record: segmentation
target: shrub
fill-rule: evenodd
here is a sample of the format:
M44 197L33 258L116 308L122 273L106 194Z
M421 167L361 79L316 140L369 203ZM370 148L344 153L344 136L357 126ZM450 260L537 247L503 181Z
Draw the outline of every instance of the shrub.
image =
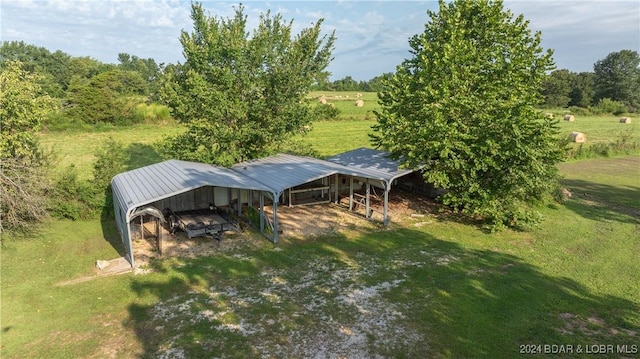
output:
M136 123L155 124L161 124L166 123L172 120L169 109L166 105L153 104L155 103L147 104L143 103L137 105L135 112L133 121Z
M50 213L53 217L70 219L74 220L83 219L95 218L101 206L102 198L98 195L89 182L78 178L78 169L72 164L64 170L55 182L51 201Z
M100 214L104 218L113 218L113 201L110 184L111 179L117 174L122 172L126 169L127 157L126 151L123 145L110 138L105 144L95 152L96 160L93 171L94 181L83 180L79 178L77 168L73 165L68 166L56 180L51 195L51 203L49 211L53 217L70 219L75 220L97 218Z
M623 103L619 101L615 101L608 98L604 98L600 99L596 105L590 108L591 112L595 114L608 114L610 113L615 115L619 115L628 111L627 106Z
M49 131L59 132L68 131L84 131L89 130L91 126L87 124L80 120L67 116L63 113L50 113L44 123L44 128Z
M318 104L315 109L316 120L335 120L340 114L340 110L331 104Z
M102 201L101 205L103 218L113 218L113 200L111 188L111 179L116 175L126 170L129 157L124 146L120 143L115 141L110 137L106 143L97 150L95 154L96 158L93 169L93 191Z

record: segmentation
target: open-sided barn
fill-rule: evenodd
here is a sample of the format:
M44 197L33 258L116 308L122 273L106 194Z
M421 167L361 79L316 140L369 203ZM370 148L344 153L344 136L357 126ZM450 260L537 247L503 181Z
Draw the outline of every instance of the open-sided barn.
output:
M180 225L191 236L222 231L230 216L243 216L243 210L257 214L254 225L259 226L261 232L274 242L278 242L278 205L302 205L312 203L338 203L341 198L348 198L348 209L352 210L357 202L365 207L365 216L371 217L370 202L370 191L376 188L384 193L384 206L381 214L385 225L389 222L388 195L393 183L398 179L415 171L399 168L399 161L390 160L385 152L372 149L360 148L330 158L326 160L283 154L240 163L228 168L208 164L175 160L170 160L118 174L111 180L116 221L130 264L134 266L132 242L132 223L144 216L155 218L157 228L169 218L168 226ZM181 214L195 218L205 218L196 223L187 224L179 219ZM265 206L271 206L271 216L266 215ZM217 213L225 213L224 219Z

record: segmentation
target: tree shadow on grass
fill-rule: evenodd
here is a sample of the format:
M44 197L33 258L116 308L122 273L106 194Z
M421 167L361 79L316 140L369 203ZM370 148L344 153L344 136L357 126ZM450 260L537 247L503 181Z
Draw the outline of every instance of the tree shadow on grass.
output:
M601 221L613 221L636 224L640 222L640 187L632 186L614 186L582 180L565 180L561 182L565 186L572 192L572 197L565 203L566 207L578 214L586 218Z
M128 145L126 149L128 153L129 162L126 165L128 170L130 170L157 163L162 161L162 158L153 145L138 143L133 143Z
M284 246L279 250L265 249L189 259L175 259L153 262L156 273L134 278L131 287L141 300L130 305L127 325L135 331L144 351L140 357L176 356L193 357L303 357L309 355L358 357L517 357L526 344L584 346L590 344L630 345L640 340L640 303L608 295L598 295L572 279L551 276L517 256L488 250L475 250L410 228L366 234L352 240L339 235Z
M155 163L163 160L152 145L137 143L132 143L126 147L128 161L124 164L127 171ZM104 204L101 215L101 223L104 240L107 240L120 256L125 256L126 252L116 225L114 218L114 213L113 204L109 202ZM108 190L111 191L110 187Z
M123 244L114 219L106 214L105 216L105 211L103 210L100 221L102 229L102 233L103 237L113 248L118 254L118 255L123 257L127 254ZM111 209L110 214L114 211Z

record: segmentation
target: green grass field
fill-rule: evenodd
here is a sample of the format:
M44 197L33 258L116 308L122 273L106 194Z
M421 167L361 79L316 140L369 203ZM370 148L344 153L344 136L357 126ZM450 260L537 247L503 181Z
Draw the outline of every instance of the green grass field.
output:
M359 349L363 355L390 357L467 357L512 358L531 348L523 344L634 345L640 340L640 265L637 260L640 245L638 235L640 156L611 159L578 161L561 165L567 187L574 193L567 203L544 209L544 226L531 232L506 231L495 234L434 214L398 221L388 230L362 230L305 240L288 240L276 247L256 236L256 245L210 257L170 259L152 264L156 272L144 275L124 274L60 287L59 283L93 273L95 260L119 256L114 223L56 221L48 224L32 241L4 239L2 253L2 358L125 357L253 357L262 355L306 357L322 349L345 356ZM616 168L615 181L610 182L611 168Z
M90 178L96 149L110 137L128 146L131 161L129 165L131 169L161 161L160 157L156 151L155 146L163 137L183 130L182 126L174 124L160 125L145 124L126 128L105 129L93 132L43 132L40 137L41 144L47 149L54 150L58 155L56 168L60 170L69 165L74 164L83 178ZM313 124L312 131L303 139L316 149L322 158L360 147L371 147L368 134L372 133L371 126L375 124L375 117L371 111L377 108L376 93L364 92L361 98L366 102L364 107L355 107L356 92L313 92L308 96L315 99L324 95L342 111L338 121L320 121ZM619 124L619 116L610 116L577 116L574 122L560 121L559 125L562 136L567 136L574 131L584 132L588 138L584 148L597 144L616 142L626 134L630 134L630 140L640 143L640 118L633 118L631 124ZM577 149L581 144L571 144L571 148ZM640 153L640 144L636 150L631 153ZM555 111L556 116L561 116L561 112Z
M325 98L327 103L333 105L340 110L340 114L339 118L343 120L352 120L356 119L367 120L372 120L376 118L372 111L379 109L380 107L377 101L377 94L373 92L341 91L315 91L310 93L307 97L318 101L323 95ZM357 107L356 105L357 100L363 100L363 107Z
M542 209L545 220L540 228L526 232L506 231L490 234L472 224L457 221L443 214L427 213L420 217L395 217L391 228L365 227L316 238L285 240L276 247L257 235L251 245L208 257L166 259L152 263L153 273L141 275L125 274L66 285L59 283L95 274L95 261L123 255L113 221L50 221L29 241L3 237L1 257L0 358L35 358L280 357L310 357L323 352L329 356L472 358L530 357L546 345L572 345L574 352L559 357L585 357L575 349L600 344L629 349L627 354L611 353L597 357L634 357L633 346L640 344L640 262L636 259L640 250L640 155L566 162L559 165L565 185L573 195L564 203ZM45 133L40 140L45 144L55 145L61 156L59 167L73 163L90 172L92 161L91 149L110 136L130 146L131 168L160 160L152 144L175 128L143 126L96 133ZM308 139L324 156L367 145L367 134L372 121L356 119L316 123ZM599 117L586 117L566 126L580 125L584 133L600 128L602 138L614 139L622 125Z

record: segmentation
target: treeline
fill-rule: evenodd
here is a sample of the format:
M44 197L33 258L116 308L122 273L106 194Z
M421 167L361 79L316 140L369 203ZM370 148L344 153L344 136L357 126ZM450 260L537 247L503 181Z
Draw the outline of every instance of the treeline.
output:
M548 74L541 89L543 100L541 107L548 108L569 108L572 112L584 114L590 113L595 114L608 113L619 114L627 112L637 112L640 107L640 57L636 51L625 50L608 54L606 58L598 61L594 64L594 71L577 73L564 69L555 70ZM394 74L385 73L368 81L356 81L350 75L335 81L326 80L314 86L313 90L330 91L349 91L378 92L383 89L383 81Z
M157 85L165 65L156 63L154 59L145 59L125 53L118 54L118 64L106 64L89 57L74 57L61 51L52 52L45 48L27 44L21 41L2 42L0 49L0 66L5 67L10 62L20 62L22 70L39 75L38 83L43 93L56 100L58 111L52 112L44 125L53 129L63 129L76 126L101 124L102 123L126 125L144 121L147 114L139 112L139 105L156 101ZM170 112L166 111L154 115L168 117Z
M50 130L78 128L103 124L118 125L127 125L144 122L162 122L171 119L168 107L159 105L158 92L162 77L168 69L180 67L175 64L159 64L152 58L142 58L125 53L118 54L118 64L106 64L90 57L74 57L59 50L52 52L45 48L18 41L2 42L0 49L0 66L11 60L20 61L23 70L40 75L39 84L44 92L59 102L58 111L52 112L43 125ZM595 63L593 72L575 73L565 69L555 70L548 75L541 90L543 98L542 106L546 108L568 108L575 113L612 113L637 112L640 107L640 57L636 51L620 50ZM385 73L366 81L356 81L350 76L330 82L326 77L313 85L309 90L382 92L384 80L391 77L393 73Z
M373 92L378 92L383 90L383 80L392 76L392 73L385 73L371 79L368 81L356 81L351 76L347 76L341 79L334 81L330 81L326 80L313 86L312 90L327 91L350 91Z
M588 111L595 114L602 113L620 114L626 112L637 112L640 107L640 56L636 51L622 50L618 52L612 52L605 58L594 63L594 72L587 72L575 73L565 69L556 70L549 74L543 84L542 93L544 97L544 105L549 108L556 107L566 108L570 107L578 112Z

